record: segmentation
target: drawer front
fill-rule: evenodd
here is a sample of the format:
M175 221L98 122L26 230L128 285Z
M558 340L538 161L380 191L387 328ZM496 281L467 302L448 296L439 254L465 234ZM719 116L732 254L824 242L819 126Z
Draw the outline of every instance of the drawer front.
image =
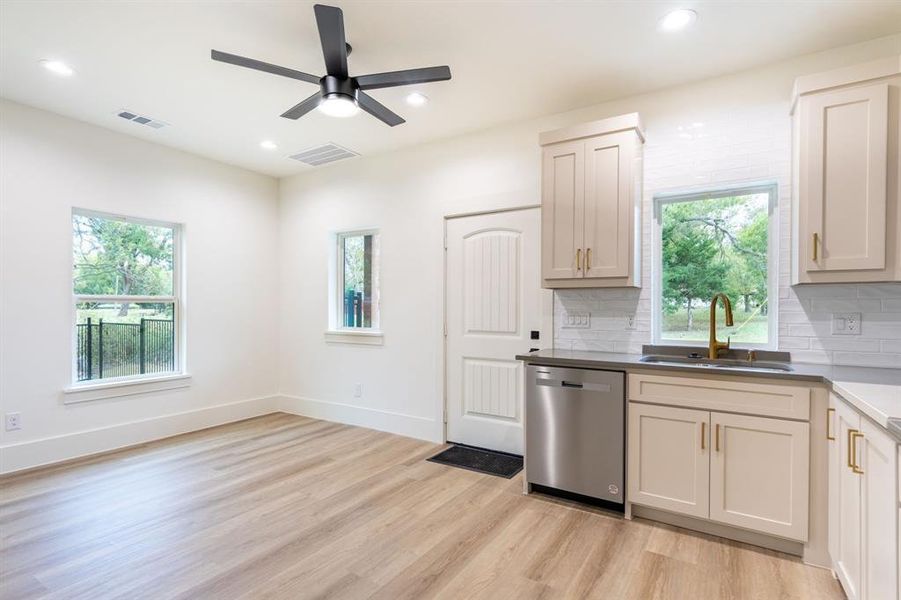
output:
M790 419L809 420L810 404L810 388L762 384L740 381L703 379L632 373L628 377L628 398L633 401L681 406L691 408L725 412L744 413Z

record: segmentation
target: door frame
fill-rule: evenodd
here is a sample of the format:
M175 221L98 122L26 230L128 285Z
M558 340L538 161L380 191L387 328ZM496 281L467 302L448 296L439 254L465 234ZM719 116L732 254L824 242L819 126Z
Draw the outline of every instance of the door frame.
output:
M448 224L450 220L463 218L538 209L538 232L539 256L541 251L541 240L542 236L541 221L541 204L528 204L518 206L478 211L446 214L443 218L443 233L442 237L443 253L442 300L441 345L440 354L441 360L442 378L441 435L442 443L447 443L448 409L447 330L448 284L447 286L448 270L447 252L448 246ZM547 340L546 335L551 334L551 348L553 344L553 311L554 299L553 290L542 288L540 277L538 281L540 312L540 338Z

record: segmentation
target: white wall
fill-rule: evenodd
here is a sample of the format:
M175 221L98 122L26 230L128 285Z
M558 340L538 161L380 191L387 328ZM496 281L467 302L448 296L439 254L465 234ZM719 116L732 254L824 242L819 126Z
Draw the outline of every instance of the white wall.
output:
M641 112L647 132L645 183L644 232L649 232L649 200L654 192L764 179L777 180L785 208L788 201L790 130L788 110L792 81L798 76L901 52L901 34L801 58L774 66L485 131L390 154L358 159L281 180L281 286L280 389L287 405L310 414L441 440L442 385L443 215L539 203L539 155L537 135L541 131L633 111ZM382 229L382 324L386 339L383 347L353 347L326 343L328 232L361 227ZM864 306L864 335L874 330L899 332L901 313L897 306L901 286L845 286L834 292L826 288L799 299L787 286L788 258L786 251L780 261L780 307L786 323L780 326L780 338L802 345L798 360L835 360L847 357L841 352L818 348L839 342L823 335L820 318L837 294L846 298L843 310ZM557 331L557 345L636 352L650 339L650 253L646 243L642 290L573 291L557 294L557 312L584 308L616 318L595 319L596 329L577 333ZM637 315L638 331L625 332L620 317L628 311ZM701 122L706 137L684 138L685 126ZM892 337L885 347L880 339L860 347L895 352ZM787 248L787 210L783 207L781 247ZM363 383L363 398L353 398L353 384Z
M276 180L3 100L0 106L0 225L0 413L20 412L23 426L20 431L1 431L2 470L9 470L169 435L272 410L277 386L277 251L278 185ZM186 264L187 367L193 378L189 388L64 406L62 390L70 384L72 275L71 208L79 207L184 224Z

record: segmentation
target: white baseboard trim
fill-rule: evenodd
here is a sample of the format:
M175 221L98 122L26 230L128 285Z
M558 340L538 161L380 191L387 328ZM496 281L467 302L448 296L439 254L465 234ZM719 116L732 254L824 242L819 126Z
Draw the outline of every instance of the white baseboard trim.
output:
M0 474L5 474L92 455L262 415L277 412L278 396L268 396L218 405L85 431L11 444L0 447Z
M324 401L282 394L277 405L279 411L324 420L363 427L438 443L443 442L439 424L433 419L388 411L340 403Z

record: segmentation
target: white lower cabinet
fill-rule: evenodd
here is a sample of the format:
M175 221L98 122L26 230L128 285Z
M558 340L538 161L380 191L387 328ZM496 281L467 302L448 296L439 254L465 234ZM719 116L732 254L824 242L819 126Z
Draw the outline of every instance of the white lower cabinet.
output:
M795 540L806 541L808 537L809 423L715 412L710 414L714 448L710 460L710 519L719 522Z
M826 436L829 444L829 548L834 570L849 600L897 600L899 571L898 520L898 450L896 441L878 426L859 414L837 396L831 395Z
M629 502L709 520L799 541L807 541L808 534L809 426L806 422L733 414L630 402L629 408L628 483Z
M631 502L698 517L707 518L709 511L709 427L710 413L706 411L631 403L629 408L628 477L627 491Z

